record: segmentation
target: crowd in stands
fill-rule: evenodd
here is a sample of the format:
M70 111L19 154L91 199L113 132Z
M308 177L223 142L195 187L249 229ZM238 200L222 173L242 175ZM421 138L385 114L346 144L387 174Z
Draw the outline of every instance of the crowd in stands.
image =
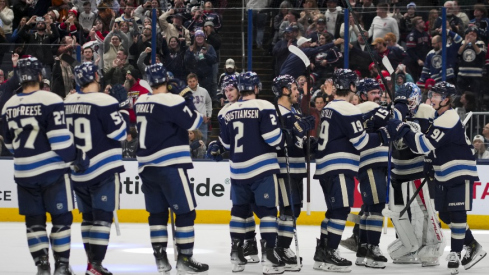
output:
M12 85L7 80L15 80L10 62L2 62L10 59L10 53L37 57L44 65L43 89L51 90L63 98L76 91L72 67L77 66L76 49L81 46L81 62L96 62L103 77L101 83L104 91L110 93L113 86L121 85L127 90L132 106L139 95L151 91L145 79L145 69L151 62L152 53L156 51L156 61L164 64L173 77L186 81L193 92L195 106L204 116L204 123L200 130L189 135L197 156L202 149L199 139L208 144L208 131L213 107L221 107L226 100L219 88L223 76L238 73L234 60L219 54L223 39L219 33L223 25L228 0L0 0L0 102L1 106L14 91L7 91ZM254 48L273 56L273 75L289 74L305 82L303 63L287 49L290 44L299 47L311 60L311 78L314 82L313 94L305 92L306 104L312 102L311 110L316 113L334 97L334 89L329 81L335 69L343 67L345 41L349 42L349 67L357 72L360 78L368 77L381 79L380 74L384 75L390 88L394 89L406 82L415 82L426 92L442 78L442 35L441 6L447 7L447 41L446 80L456 85L461 95L459 106L468 111L486 111L489 98L487 67L489 63L487 47L489 36L488 0L430 1L388 0L347 0L355 12L350 14L347 33L344 21L345 2L336 0L245 0L246 8L253 10ZM395 70L395 78L375 66L367 49L369 45L378 64L386 56ZM131 135L126 145L129 155L137 135ZM152 27L152 9L156 9L156 30ZM156 45L152 44L152 35L155 31L157 36ZM132 111L130 123L135 124L135 117ZM220 72L220 60L226 63ZM384 101L389 100L384 92Z

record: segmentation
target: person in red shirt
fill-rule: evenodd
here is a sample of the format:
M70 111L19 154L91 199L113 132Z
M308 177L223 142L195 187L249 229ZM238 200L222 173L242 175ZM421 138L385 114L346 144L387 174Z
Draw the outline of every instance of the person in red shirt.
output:
M136 101L140 95L148 94L151 90L151 88L147 81L137 78L138 77L135 70L128 70L126 74L126 81L124 82L124 86L128 92L129 104L129 119L131 126L136 125L136 116L133 107Z

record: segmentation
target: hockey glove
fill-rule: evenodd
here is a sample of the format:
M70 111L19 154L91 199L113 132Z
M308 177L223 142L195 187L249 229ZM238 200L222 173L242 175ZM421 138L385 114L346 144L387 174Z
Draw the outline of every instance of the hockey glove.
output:
M408 103L408 99L411 93L411 89L407 87L403 86L399 88L395 93L394 103L402 103L406 104Z
M86 157L86 155L82 150L78 149L76 149L76 158L73 162L72 164L73 166L73 170L77 173L82 173L87 170L90 164L90 160Z
M317 152L318 148L318 140L314 137L310 136L312 137L309 137L309 141L310 151L309 149L310 154L315 154ZM307 146L304 146L304 153L307 154Z
M380 127L377 132L380 138L381 142L381 143L383 146L387 146L391 138L389 132L385 127Z
M225 150L221 143L217 140L216 140L209 143L206 155L207 158L215 161L219 161L223 160L222 154L223 154Z
M400 139L410 131L410 126L405 123L399 120L395 119L390 119L387 123L386 127L390 136L391 139L396 140Z
M304 136L309 130L314 129L315 125L315 117L313 116L305 116L307 117L303 117L295 122L292 128L294 135L300 138L303 138Z
M434 168L433 168L431 159L426 158L424 159L424 163L423 172L426 179L432 182L435 180L435 173Z

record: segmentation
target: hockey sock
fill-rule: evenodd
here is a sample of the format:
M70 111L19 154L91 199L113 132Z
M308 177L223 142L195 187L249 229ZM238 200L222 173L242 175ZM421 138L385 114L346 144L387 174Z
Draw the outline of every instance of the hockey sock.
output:
M293 216L281 215L278 220L278 239L277 246L280 247L285 248L289 248L292 241L292 239L294 235L294 231Z
M238 239L242 241L244 240L247 232L247 225L248 225L247 221L250 216L250 212L252 216L251 209L249 205L233 205L231 210L230 233L231 239ZM248 236L250 235L248 232ZM254 238L254 234L253 236L252 238Z
M91 261L90 248L89 239L90 241L90 231L93 225L93 217L91 212L89 213L82 213L83 220L81 224L81 230L82 240L87 257L89 263Z
M49 255L49 242L46 230L46 215L41 215L37 216L25 216L26 232L29 250L34 260L36 266L39 264L39 258L42 256Z
M451 252L461 252L463 248L467 225L466 222L467 216L466 211L454 211L449 213L451 222L449 226L451 230Z
M158 213L150 213L150 216L148 217L148 221L150 228L150 232L151 242L152 246L159 245L165 248L167 247L168 239L168 235L167 226L169 214L168 211Z
M330 214L329 216L330 218L327 225L328 237L327 244L328 248L337 249L341 239L346 223L347 216L350 211L350 207L341 208L329 210Z
M273 216L265 216L260 219L260 230L261 238L266 241L266 247L271 248L275 247L276 240L277 238L277 218Z
M252 211L250 216L245 220L245 239L249 240L253 240L255 237L255 231L256 225L254 217Z
M91 261L96 262L101 262L104 260L108 245L109 244L110 232L113 216L113 212L110 212L98 209L93 209L92 213L94 221L89 234L90 253Z
M464 245L470 245L475 239L472 234L471 230L467 224L466 230L464 242Z
M175 225L176 226L175 233L176 243L181 253L185 255L192 256L193 252L194 242L194 222L196 215L195 210L187 213L181 214L176 214Z
M367 223L368 214L369 213L363 213L362 217L361 215L360 217L360 221L358 233L359 235L360 244L364 244L368 243Z
M52 220L53 226L51 232L50 238L51 244L56 261L69 262L70 253L71 235L71 225L73 220L72 211L66 213L58 215L52 216Z
M327 231L329 219L325 217L323 221L321 223L321 232L320 237L321 243L327 243L328 233L328 229Z
M371 212L367 218L366 223L367 234L368 242L366 243L376 246L380 245L379 244L382 230L383 222L383 217L381 213L379 213Z

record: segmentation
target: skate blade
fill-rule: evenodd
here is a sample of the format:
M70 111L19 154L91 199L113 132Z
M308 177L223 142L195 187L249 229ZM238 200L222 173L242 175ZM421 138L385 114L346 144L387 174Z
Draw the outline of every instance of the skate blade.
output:
M248 255L250 256L245 256L245 260L246 259L248 263L259 263L260 261L259 257L256 255Z
M203 275L207 275L208 274L207 271L200 272L190 271L183 270L179 270L178 272L177 270L177 275L195 274Z
M360 266L365 266L365 258L363 257L357 257L356 262L355 260L355 265Z
M365 267L379 269L384 269L386 267L386 263L385 262L381 262L370 260L372 259L367 259L365 265Z
M440 265L438 260L434 260L432 261L422 261L421 263L423 268L424 267L429 267L438 266Z
M283 274L285 270L284 267L284 266L279 267L267 266L263 266L262 270L264 275L267 275L272 274L270 275L277 274Z
M160 275L170 275L170 271L162 271L164 270L160 271L161 270L158 271Z
M483 251L480 251L483 253L480 253L476 256L474 260L469 263L465 265L464 264L464 269L467 270L469 269L476 264L481 260L487 255L487 252Z
M313 269L318 270L329 272L347 273L351 272L351 266L337 266L330 264L322 262L315 262L313 266Z
M393 260L393 264L421 264L421 261L416 259L411 259L413 260Z
M240 272L244 271L245 267L245 265L235 264L233 264L232 272Z
M450 272L451 275L455 275L459 273L459 269L457 268L449 268Z
M297 272L301 271L301 269L302 265L292 264L286 264L284 270L290 272Z

